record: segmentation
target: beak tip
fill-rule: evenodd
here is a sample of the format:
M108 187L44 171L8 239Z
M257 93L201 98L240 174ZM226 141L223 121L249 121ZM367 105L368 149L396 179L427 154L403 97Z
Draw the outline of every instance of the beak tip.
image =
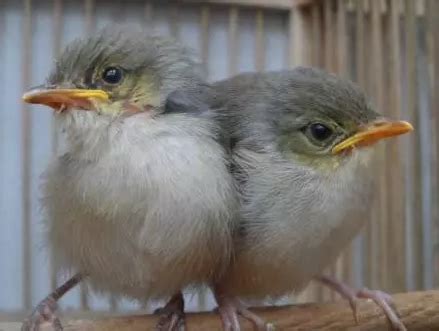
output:
M407 128L407 132L414 131L414 128L411 123L404 121L405 124Z
M29 90L24 93L23 94L21 98L23 102L31 104L34 103L35 95L36 95L36 91L34 90Z
M28 95L24 94L21 99L22 99L22 101L26 103L30 103L30 99Z

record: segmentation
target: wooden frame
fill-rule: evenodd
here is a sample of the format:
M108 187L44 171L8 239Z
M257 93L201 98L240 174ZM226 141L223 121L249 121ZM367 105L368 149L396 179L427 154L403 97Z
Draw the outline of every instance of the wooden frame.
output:
M258 7L274 9L285 10L291 9L292 7L309 5L318 0L269 0L271 1L263 0L180 0L183 2L203 3L223 5L250 6L248 7Z

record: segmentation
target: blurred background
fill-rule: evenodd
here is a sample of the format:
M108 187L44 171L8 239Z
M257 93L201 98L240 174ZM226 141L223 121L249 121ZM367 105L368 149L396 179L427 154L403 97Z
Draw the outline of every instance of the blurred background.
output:
M137 24L146 30L173 36L195 49L205 65L206 74L211 82L244 71L283 69L303 64L322 67L358 82L367 92L382 113L411 121L415 127L415 133L388 143L380 149L381 162L375 166L380 183L368 226L327 272L357 287L363 286L394 292L428 289L439 286L439 169L438 165L439 145L439 0L242 0L181 1L27 0L1 0L0 5L0 70L3 80L0 84L0 320L20 319L33 306L66 278L51 262L43 244L39 198L39 176L51 158L60 152L61 139L53 124L51 110L25 106L21 101L21 95L28 87L42 83L60 49L75 37L88 34L107 24L124 23ZM112 297L97 297L82 287L72 291L60 302L63 309L74 314L152 309ZM303 294L286 298L283 302L324 301L336 298L331 292L312 283ZM212 309L214 305L209 293L188 294L190 310Z

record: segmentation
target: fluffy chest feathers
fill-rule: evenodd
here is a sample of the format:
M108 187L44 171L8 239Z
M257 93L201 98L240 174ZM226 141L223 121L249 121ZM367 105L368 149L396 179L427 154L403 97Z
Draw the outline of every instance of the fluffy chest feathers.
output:
M247 151L240 151L239 157L241 165L247 174L244 193L244 202L242 210L242 237L235 264L225 281L231 292L246 297L260 298L267 296L277 296L299 289L331 263L364 224L366 212L370 206L369 203L372 186L368 153L358 153L346 164L328 174L306 168L268 156L257 155Z
M88 274L92 283L99 289L143 299L148 297L169 295L192 283L210 281L227 265L230 255L231 224L235 208L235 194L222 149L213 139L212 128L202 120L176 115L157 120L147 119L141 121L129 118L119 123L100 123L98 118L93 131L83 126L82 118L72 118L74 128L70 122L67 131L69 142L68 153L54 162L47 171L44 189L46 209L48 213L48 238L55 256L66 266Z

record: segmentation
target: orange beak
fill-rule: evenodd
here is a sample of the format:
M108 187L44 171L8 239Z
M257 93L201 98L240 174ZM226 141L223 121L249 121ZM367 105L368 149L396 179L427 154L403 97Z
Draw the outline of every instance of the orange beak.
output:
M349 149L368 146L374 144L383 139L393 137L407 133L413 130L413 126L409 123L405 121L400 121L380 120L371 123L371 124L366 126L354 135L347 138L339 143L333 147L332 152L333 154L337 154Z
M108 93L102 90L76 89L54 89L34 88L24 94L22 98L24 102L32 104L39 104L48 106L58 111L61 111L68 107L73 107L88 110L92 110L96 108L95 106L97 102L105 102L109 100L109 96Z

